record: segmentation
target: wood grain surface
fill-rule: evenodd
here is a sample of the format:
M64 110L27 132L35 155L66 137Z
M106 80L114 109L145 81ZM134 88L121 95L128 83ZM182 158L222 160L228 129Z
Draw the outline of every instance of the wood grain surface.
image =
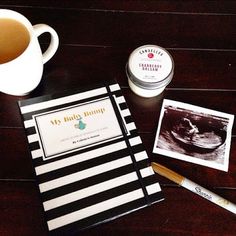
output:
M42 236L48 234L44 222L40 199L35 181L26 139L17 103L18 100L29 98L86 86L111 78L116 79L121 87L146 149L151 160L158 162L176 171L203 186L236 203L236 127L234 122L232 133L232 139L230 152L229 171L225 172L152 153L155 135L163 99L167 98L236 115L236 1L161 1L131 0L112 1L106 0L96 1L59 1L51 0L13 1L1 0L0 8L12 9L23 14L34 24L45 23L53 27L58 33L60 40L60 45L56 54L44 67L42 82L31 94L24 97L17 97L0 93L0 232L0 236L27 235ZM160 176L155 177L159 180L165 196L165 201L88 230L84 231L80 235L200 235L235 235L236 229L236 215L229 212L195 195ZM139 97L130 90L125 72L125 67L130 53L136 48L145 44L154 44L159 45L167 49L173 57L175 65L174 79L160 96L148 99ZM44 51L49 41L48 35L44 35L39 38Z

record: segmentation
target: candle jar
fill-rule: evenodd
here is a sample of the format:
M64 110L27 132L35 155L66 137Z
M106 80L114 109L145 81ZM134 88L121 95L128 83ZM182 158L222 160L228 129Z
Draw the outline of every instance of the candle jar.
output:
M126 66L126 73L128 78L128 82L131 89L134 93L140 96L145 97L153 97L158 95L163 92L167 85L171 82L174 72L174 62L172 56L164 48L154 45L145 45L140 47L139 47L132 52L129 57L128 62Z

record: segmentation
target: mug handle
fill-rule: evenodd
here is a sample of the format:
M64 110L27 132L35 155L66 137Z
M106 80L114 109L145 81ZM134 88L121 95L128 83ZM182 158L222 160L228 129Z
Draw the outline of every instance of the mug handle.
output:
M45 24L37 24L33 26L33 28L35 32L37 37L38 37L42 34L47 32L50 33L51 37L51 40L49 45L46 51L42 54L43 60L43 64L50 60L57 50L57 49L59 45L59 39L58 35L55 30L51 27Z

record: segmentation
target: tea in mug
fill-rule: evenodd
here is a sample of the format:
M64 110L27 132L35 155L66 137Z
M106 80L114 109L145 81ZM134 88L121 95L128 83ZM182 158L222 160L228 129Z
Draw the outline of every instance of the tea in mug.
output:
M0 64L2 64L10 61L16 58L24 52L28 45L30 40L30 36L28 31L26 27L21 23L15 20L11 19L4 18L0 18Z

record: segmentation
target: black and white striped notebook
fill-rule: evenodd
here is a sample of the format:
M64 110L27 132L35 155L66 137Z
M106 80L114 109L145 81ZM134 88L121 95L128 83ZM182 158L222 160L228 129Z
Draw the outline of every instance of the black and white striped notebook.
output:
M97 85L92 88L73 93L46 96L19 101L19 106L23 119L37 181L39 188L48 229L51 234L62 235L68 235L87 228L116 218L164 199L159 185L149 164L148 157L145 151L126 103L119 86L116 82L112 82L107 85Z

